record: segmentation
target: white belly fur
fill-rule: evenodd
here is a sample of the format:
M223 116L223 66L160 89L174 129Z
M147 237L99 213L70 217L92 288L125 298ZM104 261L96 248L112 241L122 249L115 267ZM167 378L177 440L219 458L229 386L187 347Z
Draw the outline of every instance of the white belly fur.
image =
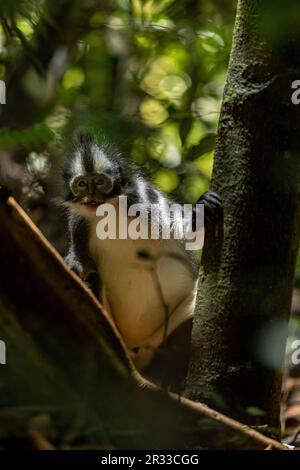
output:
M168 308L167 336L179 325L193 315L197 283L186 265L179 260L162 254L172 251L178 253L178 240L125 240L115 239L100 240L96 234L96 226L99 219L95 218L92 223L90 243L90 251L95 262L102 282L102 300L106 309L111 316L129 349L138 348L148 351L148 359L137 357L136 360L142 368L152 357L151 351L157 348L164 338L165 332L165 311L159 290L151 272L151 267L155 270L163 295L164 301ZM153 257L159 255L159 259L155 262L139 258L137 254L140 250L146 251Z

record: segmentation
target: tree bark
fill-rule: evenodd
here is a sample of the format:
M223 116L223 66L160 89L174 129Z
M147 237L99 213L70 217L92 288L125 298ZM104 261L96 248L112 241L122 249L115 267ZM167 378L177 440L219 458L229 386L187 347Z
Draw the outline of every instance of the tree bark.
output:
M286 340L286 327L289 317L295 265L299 238L299 224L300 108L292 104L292 82L300 77L299 46L300 14L299 5L293 0L283 2L267 0L239 0L233 44L216 145L212 187L222 195L224 207L223 218L214 229L209 227L203 254L203 271L200 282L192 338L192 351L186 391L189 397L211 403L235 417L254 424L261 422L278 427L281 381L281 372Z

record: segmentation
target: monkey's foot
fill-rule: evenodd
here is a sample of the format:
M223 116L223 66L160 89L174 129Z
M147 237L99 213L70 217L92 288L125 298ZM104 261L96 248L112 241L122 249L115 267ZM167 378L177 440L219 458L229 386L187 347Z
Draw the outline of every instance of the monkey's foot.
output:
M100 300L100 287L99 289L100 283L100 279L97 273L95 272L91 272L85 277L84 281L85 283L90 289L96 297Z
M151 361L152 360L155 353L155 349L154 348L149 346L144 346L146 347L134 348L135 349L129 351L131 359L138 370L140 371L146 367Z

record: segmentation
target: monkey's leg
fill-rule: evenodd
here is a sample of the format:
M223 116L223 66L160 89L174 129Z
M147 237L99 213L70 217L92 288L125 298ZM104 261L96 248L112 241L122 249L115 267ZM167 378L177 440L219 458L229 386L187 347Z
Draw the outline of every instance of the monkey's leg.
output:
M178 326L174 331L160 346L156 351L152 360L142 373L147 379L166 389L179 393L184 390L185 380L187 375L190 353L190 349L192 326L193 319L190 318Z
M152 360L155 353L160 346L178 327L180 325L189 319L193 317L193 314L196 296L197 288L196 288L186 296L169 316L165 323L164 323L150 336L144 340L143 344L139 347L134 348L131 351L132 358L138 370L144 369Z

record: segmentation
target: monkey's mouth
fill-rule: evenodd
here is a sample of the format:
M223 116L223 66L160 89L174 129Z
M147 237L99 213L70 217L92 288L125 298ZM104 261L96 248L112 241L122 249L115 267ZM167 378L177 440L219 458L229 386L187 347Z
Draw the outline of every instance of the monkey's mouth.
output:
M100 200L90 200L86 201L81 201L81 203L79 204L92 208L97 208L99 205L104 203L106 201Z

